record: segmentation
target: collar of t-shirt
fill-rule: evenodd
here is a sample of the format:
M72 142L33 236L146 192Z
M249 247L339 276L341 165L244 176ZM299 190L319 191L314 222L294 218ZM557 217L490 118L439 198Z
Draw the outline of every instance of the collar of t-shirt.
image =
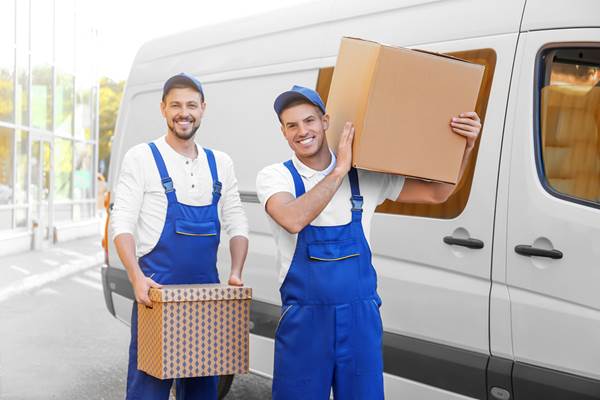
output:
M202 154L203 150L198 144L194 142L196 149L196 157L190 158L178 152L166 142L166 135L161 137L161 140L164 145L164 147L187 165L198 162L200 157Z
M336 157L334 153L330 150L331 157L331 161L327 168L321 171L315 170L309 167L304 164L297 158L296 154L293 154L292 161L298 172L302 177L308 180L312 178L317 175L326 176L332 171L336 164Z

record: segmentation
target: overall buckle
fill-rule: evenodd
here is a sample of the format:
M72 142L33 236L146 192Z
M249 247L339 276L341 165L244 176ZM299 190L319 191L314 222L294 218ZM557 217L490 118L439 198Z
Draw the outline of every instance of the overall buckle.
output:
M165 193L168 193L174 191L174 188L172 179L169 177L167 177L161 180L163 188L165 189Z
M218 194L220 195L221 193L222 187L222 183L219 181L218 181L213 184L213 193Z
M351 211L362 211L363 203L363 197L359 195L354 195L351 197L352 207Z

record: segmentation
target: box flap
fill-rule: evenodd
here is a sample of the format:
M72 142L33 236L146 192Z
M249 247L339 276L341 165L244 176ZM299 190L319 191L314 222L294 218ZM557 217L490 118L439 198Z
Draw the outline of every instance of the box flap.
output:
M347 36L344 36L343 39L350 39L358 41L368 42L380 46L395 49L399 49L407 51L415 51L431 55L455 60L476 65L480 65L467 60L466 60L446 54L422 49L404 47L383 43L378 42L367 39L360 38Z
M197 301L226 300L243 300L252 298L252 289L248 287L241 287L231 286L224 284L193 284L188 285L163 285L161 289L151 288L149 292L150 300L154 302L174 302Z

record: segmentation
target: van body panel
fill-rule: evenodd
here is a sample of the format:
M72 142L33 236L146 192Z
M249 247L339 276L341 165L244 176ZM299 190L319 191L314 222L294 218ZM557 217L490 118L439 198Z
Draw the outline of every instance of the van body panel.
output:
M527 0L521 30L526 31L532 30L555 29L573 28L582 27L600 27L600 3L595 0L578 0L574 1L554 0Z
M494 356L510 359L514 358L512 338L511 301L508 289L506 285L492 282L492 288L490 294L490 354Z
M499 162L503 123L514 50L517 42L517 33L492 37L478 38L426 46L427 50L447 52L491 47L497 54L495 70L469 200L463 212L454 219L439 219L376 213L372 223L371 241L375 267L379 278L379 291L383 301L382 313L386 330L483 353L489 354L489 301L494 210L497 170ZM443 238L449 235L463 235L484 241L484 248L476 250L444 244Z

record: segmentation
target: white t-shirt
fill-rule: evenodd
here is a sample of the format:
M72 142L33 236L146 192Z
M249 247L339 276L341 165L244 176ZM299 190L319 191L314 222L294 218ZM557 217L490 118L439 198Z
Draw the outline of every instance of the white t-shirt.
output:
M401 191L404 183L404 177L395 175L358 170L358 176L360 192L364 199L363 208L362 224L367 241L369 241L371 221L376 207L387 199L396 200ZM295 187L291 173L283 163L278 163L266 167L259 172L256 183L258 197L264 208L270 196L280 192L288 192L295 196ZM315 226L332 226L346 224L351 221L351 190L348 177L346 177L328 205L311 224ZM289 269L296 246L297 234L290 234L283 228L267 215L278 250L279 282L283 283ZM292 161L303 181L307 192L311 189L334 169L336 159L332 152L332 162L325 170L321 171L314 170L300 162L296 156L292 155Z
M115 199L110 218L113 238L122 233L132 233L136 240L136 255L140 257L150 252L158 242L164 225L168 201L161 181L159 172L148 144L142 143L131 148L124 156L114 195ZM164 136L154 141L160 152L173 183L178 201L186 205L201 206L211 204L213 185L207 158L203 148L197 145L197 156L194 160L178 153L168 144ZM240 199L232 160L226 153L213 150L219 179L223 186L218 206L219 219L223 230L231 237L238 235L248 237L248 222Z

